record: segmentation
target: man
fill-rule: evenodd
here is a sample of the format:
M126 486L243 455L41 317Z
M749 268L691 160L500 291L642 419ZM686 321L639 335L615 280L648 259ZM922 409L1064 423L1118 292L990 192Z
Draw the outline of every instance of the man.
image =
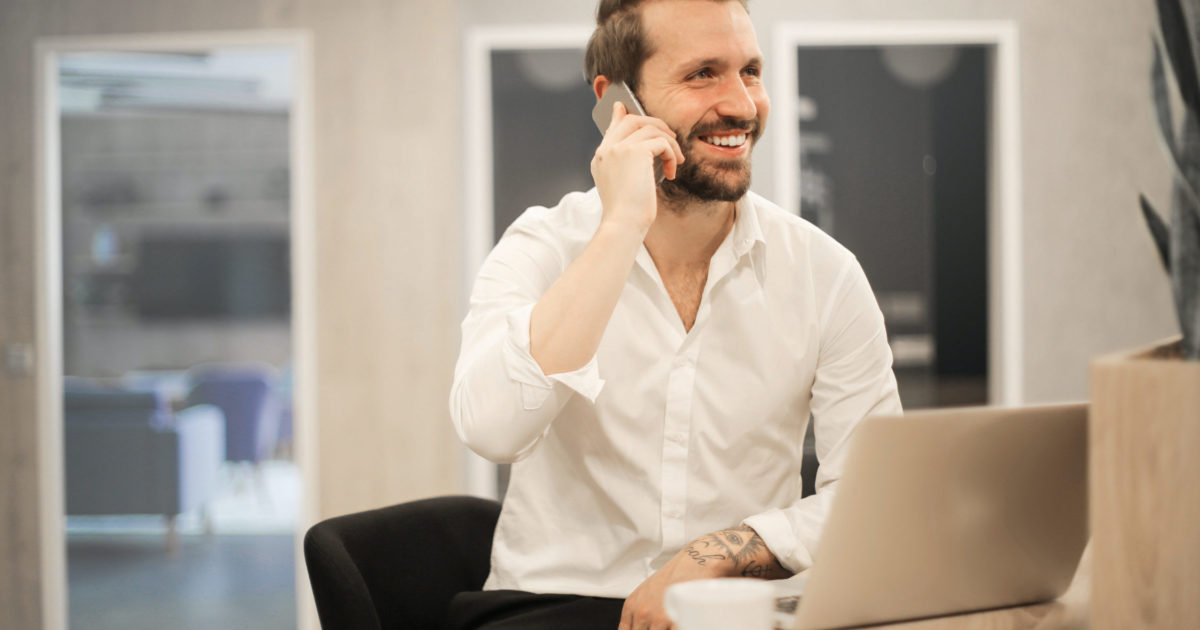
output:
M601 0L596 31L587 50L587 68L597 99L621 80L635 92L648 116L629 114L620 103L591 164L595 190L567 195L554 209L531 208L512 225L483 265L474 288L450 400L457 433L473 450L496 462L516 462L494 540L491 571L483 592L457 596L450 614L464 626L526 627L669 628L661 603L666 587L681 581L726 576L781 578L809 567L854 424L869 414L900 412L883 319L855 257L814 227L750 192L750 152L763 132L770 104L762 83L763 58L743 0ZM816 495L800 500L801 447L811 410L821 464ZM657 157L666 179L656 186L653 163Z

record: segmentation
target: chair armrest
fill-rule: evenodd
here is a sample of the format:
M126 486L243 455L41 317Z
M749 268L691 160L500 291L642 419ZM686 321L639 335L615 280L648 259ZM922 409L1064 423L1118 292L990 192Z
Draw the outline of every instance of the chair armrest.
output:
M217 488L220 467L225 457L225 419L220 409L213 405L204 404L189 407L177 413L175 419L175 429L179 436L178 444L179 502L181 513L198 508L211 498Z
M176 485L177 475L178 434L172 429L159 429L146 424L93 422L72 422L64 425L64 441L66 477L66 508L69 515L100 514L173 514L178 512Z

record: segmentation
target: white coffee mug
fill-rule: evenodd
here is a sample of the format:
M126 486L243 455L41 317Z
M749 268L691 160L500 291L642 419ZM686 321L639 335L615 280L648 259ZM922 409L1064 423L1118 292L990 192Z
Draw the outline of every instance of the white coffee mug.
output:
M676 625L677 630L772 630L775 604L775 587L765 580L741 578L723 578L682 582L669 587L665 594L664 605L667 614Z

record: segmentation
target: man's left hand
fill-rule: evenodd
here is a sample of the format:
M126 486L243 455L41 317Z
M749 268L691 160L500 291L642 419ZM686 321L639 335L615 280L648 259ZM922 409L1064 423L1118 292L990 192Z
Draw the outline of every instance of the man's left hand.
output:
M619 630L667 630L674 627L662 606L666 589L675 583L693 580L726 577L746 577L768 579L781 579L791 576L790 572L783 568L755 531L746 524L736 528L712 533L694 540L678 553L665 565L636 588L626 600L622 612Z

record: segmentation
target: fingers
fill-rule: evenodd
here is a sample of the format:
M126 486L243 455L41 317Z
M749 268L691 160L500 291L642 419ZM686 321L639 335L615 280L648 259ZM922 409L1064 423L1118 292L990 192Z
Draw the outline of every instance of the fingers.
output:
M613 116L604 136L605 140L620 141L642 128L649 126L659 129L674 139L675 133L663 120L650 116L644 116L627 113L624 104L618 101L614 103Z
M675 628L674 623L659 610L657 616L650 611L639 609L638 604L631 605L628 600L622 610L621 619L617 630L671 630Z
M615 101L613 104L613 111L608 128L604 134L606 138L611 135L614 129L627 114L627 111L623 103L619 101Z
M625 142L631 146L635 146L650 151L652 155L662 160L664 173L669 178L673 179L678 165L684 161L682 150L672 133L668 136L663 134L655 127L642 127L629 136Z
M635 618L631 616L628 619L623 617L618 630L671 630L675 627L673 623L665 619L654 620L647 617L641 617Z
M653 156L662 160L662 171L665 178L674 179L679 165L685 160L673 130L662 119L629 113L624 103L617 101L613 103L611 120L597 153L614 150L619 146L634 146L651 151ZM653 137L665 139L666 143L652 142Z
M622 610L620 624L619 622L618 630L632 630L633 616L632 610L627 601Z
M678 163L682 158L673 147L670 141L660 138L656 138L645 143L645 148L650 151L652 155L661 160L663 176L669 179L674 179L677 173Z
M627 116L627 120L637 118L641 121L620 127L620 134L616 133L606 136L597 154L622 153L627 150L646 151L663 162L663 176L674 180L679 165L685 158L673 132L663 131L666 125L656 119L638 116ZM657 124L642 121L656 121ZM623 133L623 137L616 137Z
M628 155L632 157L643 156L648 156L662 161L662 174L669 179L674 179L678 169L678 161L682 158L670 140L660 137L625 143L620 149L602 153L599 150L589 165L594 178L599 177L600 164L607 158L604 156Z

